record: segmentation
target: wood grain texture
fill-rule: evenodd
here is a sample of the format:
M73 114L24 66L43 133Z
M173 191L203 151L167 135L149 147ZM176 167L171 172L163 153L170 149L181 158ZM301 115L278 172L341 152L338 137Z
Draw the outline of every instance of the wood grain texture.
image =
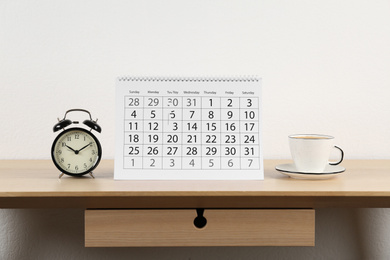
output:
M8 160L0 162L0 208L129 208L280 208L315 208L338 207L390 207L390 160L346 160L341 164L347 169L345 173L332 179L316 181L304 180L295 180L283 175L274 169L276 165L289 162L281 160L264 160L265 176L264 181L113 181L113 160L103 160L95 172L95 180L88 176L77 178L65 176L58 180L58 171L50 160Z
M205 210L204 216L207 220L206 226L200 229L194 226L193 221L197 215L195 210L85 210L85 247L170 247L193 246L314 246L315 226L315 217L314 210L246 210Z

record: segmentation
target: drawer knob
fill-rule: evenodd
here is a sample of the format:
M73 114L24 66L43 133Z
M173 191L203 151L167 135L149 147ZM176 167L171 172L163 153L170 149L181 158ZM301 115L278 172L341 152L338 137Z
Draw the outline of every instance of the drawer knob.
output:
M197 216L194 220L194 226L199 229L201 229L205 227L207 223L207 219L203 216L204 210L205 209L196 209L197 215Z

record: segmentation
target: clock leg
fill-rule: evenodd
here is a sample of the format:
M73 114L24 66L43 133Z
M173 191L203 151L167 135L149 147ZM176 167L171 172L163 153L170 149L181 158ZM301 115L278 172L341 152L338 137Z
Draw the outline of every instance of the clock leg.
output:
M95 178L93 174L93 172L89 172L89 175L93 178Z
M65 174L61 172L60 176L59 174L59 179L61 179L61 177Z

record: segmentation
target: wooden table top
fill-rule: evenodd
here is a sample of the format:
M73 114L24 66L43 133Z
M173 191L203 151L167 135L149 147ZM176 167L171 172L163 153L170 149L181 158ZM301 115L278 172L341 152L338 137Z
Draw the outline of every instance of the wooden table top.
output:
M113 179L114 164L113 160L103 160L94 172L95 180L87 175L80 178L65 176L59 179L59 172L50 160L1 160L0 165L0 208L173 208L311 208L334 207L390 207L390 160L346 160L342 164L346 171L331 179L325 180L299 180L288 177L275 170L275 165L292 162L283 160L264 160L265 179L260 181L126 181Z

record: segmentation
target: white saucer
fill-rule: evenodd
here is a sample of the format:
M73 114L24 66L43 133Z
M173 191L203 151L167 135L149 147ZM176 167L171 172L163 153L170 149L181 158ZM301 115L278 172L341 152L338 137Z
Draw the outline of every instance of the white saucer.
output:
M328 165L323 172L319 173L315 173L301 172L297 171L295 166L292 162L291 164L286 164L276 165L275 169L288 176L292 178L299 179L316 180L329 179L337 176L345 171L345 168L339 165Z

